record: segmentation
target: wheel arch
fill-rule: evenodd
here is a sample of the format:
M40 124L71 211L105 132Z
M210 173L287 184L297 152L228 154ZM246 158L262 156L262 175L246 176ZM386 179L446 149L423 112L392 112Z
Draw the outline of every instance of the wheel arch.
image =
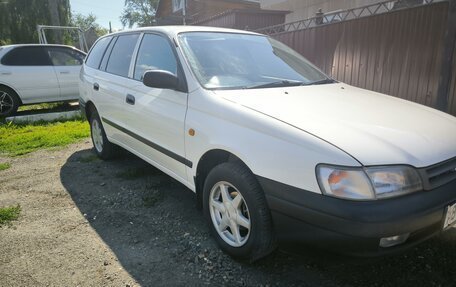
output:
M196 172L195 177L194 175L195 190L197 202L197 208L202 210L202 196L204 185L205 180L210 171L216 166L222 163L229 162L235 162L243 165L251 172L251 170L245 162L240 158L233 153L223 149L212 149L205 152L200 158L197 165Z
M90 100L89 101L85 103L85 115L88 121L89 119L90 121L90 116L93 110L97 111L97 110L94 103Z

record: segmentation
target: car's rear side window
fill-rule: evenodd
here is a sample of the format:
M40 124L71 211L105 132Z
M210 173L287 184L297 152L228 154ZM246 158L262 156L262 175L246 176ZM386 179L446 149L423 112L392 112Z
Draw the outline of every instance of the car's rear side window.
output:
M48 66L52 65L49 57L47 53L43 47L29 46L31 47L19 47L15 48L9 52L2 58L1 62L3 65L14 66Z
M107 72L121 76L126 77L128 76L129 69L131 61L137 42L139 34L130 34L126 35L119 36L113 48L110 56L108 62L106 70Z
M99 40L92 49L87 57L86 64L87 66L98 69L100 65L101 59L102 59L106 49L110 42L112 38L113 37L107 37Z

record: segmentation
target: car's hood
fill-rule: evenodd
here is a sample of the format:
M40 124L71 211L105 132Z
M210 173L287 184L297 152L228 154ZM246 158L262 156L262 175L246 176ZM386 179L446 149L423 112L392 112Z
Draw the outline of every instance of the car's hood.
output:
M345 84L331 84L282 88L231 90L220 90L214 92L223 98L272 117L318 137L338 147L352 156L364 165L401 164L408 164L418 167L428 166L456 156L456 118L452 116L424 106L396 98L350 86Z

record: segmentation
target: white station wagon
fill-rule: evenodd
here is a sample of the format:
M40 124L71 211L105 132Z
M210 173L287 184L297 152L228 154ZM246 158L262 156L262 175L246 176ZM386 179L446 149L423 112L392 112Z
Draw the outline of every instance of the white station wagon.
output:
M415 244L451 228L456 220L456 117L418 104L354 87L332 80L297 53L274 39L250 32L206 27L167 26L136 29L108 35L99 39L88 55L81 71L80 84L81 106L90 122L94 151L103 159L114 157L119 146L130 151L182 183L194 192L217 242L223 250L233 256L255 260L270 253L279 241L309 242L348 253L368 255L395 251Z
M76 100L79 98L78 81L80 69L85 57L85 53L71 46L57 45L24 44L22 45L10 45L0 47L0 117L6 117L14 114L21 105L50 102Z

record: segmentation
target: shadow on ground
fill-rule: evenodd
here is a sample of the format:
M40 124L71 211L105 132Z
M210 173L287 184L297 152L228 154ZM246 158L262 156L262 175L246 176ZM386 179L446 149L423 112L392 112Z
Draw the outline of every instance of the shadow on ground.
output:
M83 150L73 154L62 167L60 175L62 183L80 211L86 218L92 227L116 255L119 261L137 282L144 286L193 286L197 285L252 286L433 286L456 286L456 276L454 272L456 265L456 232L454 228L441 236L431 240L405 253L389 257L370 259L357 259L336 255L308 247L299 248L291 253L288 248L282 248L265 259L253 264L235 261L221 252L214 243L209 234L201 213L195 207L195 198L193 193L179 183L133 155L127 154L116 160L106 162L98 160L91 150Z

